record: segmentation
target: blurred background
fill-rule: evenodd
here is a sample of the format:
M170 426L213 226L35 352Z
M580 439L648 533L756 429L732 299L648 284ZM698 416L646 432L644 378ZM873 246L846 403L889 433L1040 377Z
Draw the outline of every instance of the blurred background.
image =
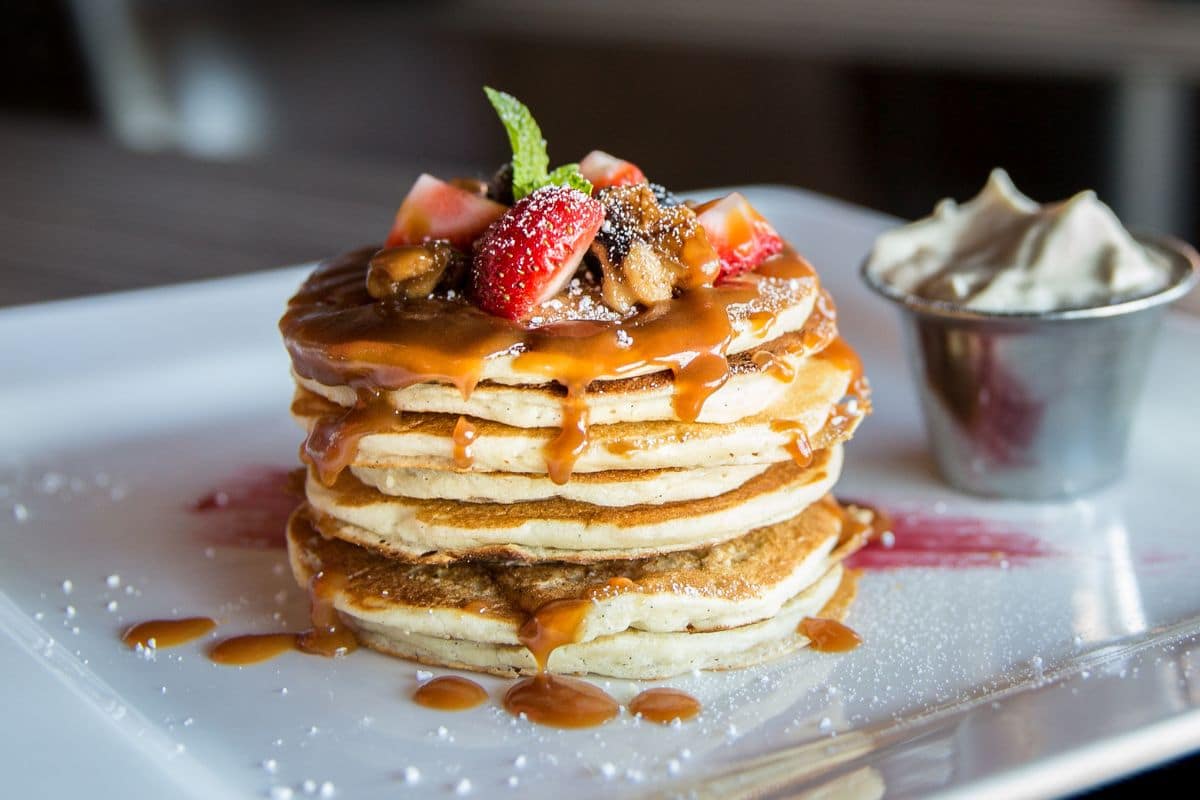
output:
M1200 3L1183 0L787 0L430 1L6 0L0 46L0 225L9 253L0 257L0 304L263 268L313 258L381 237L409 183L418 172L486 175L507 156L505 139L479 88L485 83L511 91L532 107L549 142L553 162L576 160L595 146L630 159L674 189L756 181L792 184L904 217L923 216L940 196L972 196L993 165L1003 165L1030 196L1049 201L1094 186L1131 227L1200 240L1196 192L1200 70ZM48 241L61 257L46 258Z

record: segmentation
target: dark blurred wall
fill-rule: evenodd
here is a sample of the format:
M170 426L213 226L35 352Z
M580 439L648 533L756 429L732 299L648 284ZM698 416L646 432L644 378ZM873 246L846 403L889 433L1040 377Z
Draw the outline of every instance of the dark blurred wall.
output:
M0 8L0 111L38 114L79 119L93 119L95 111L73 19L65 3L52 0L6 0Z
M923 67L893 59L883 64L740 47L719 41L651 45L644 37L554 37L516 27L502 32L459 24L445 2L145 2L63 3L18 0L5 27L3 109L87 117L97 108L115 134L138 147L175 148L200 156L222 158L311 154L387 164L418 161L466 163L484 175L505 157L505 139L479 88L487 82L526 100L542 123L554 161L572 160L597 146L636 161L655 179L680 188L747 182L787 182L908 217L924 214L940 196L968 197L979 189L992 165L1007 166L1019 186L1039 200L1061 199L1086 186L1115 197L1112 81L1101 77ZM1177 233L1200 239L1195 210Z

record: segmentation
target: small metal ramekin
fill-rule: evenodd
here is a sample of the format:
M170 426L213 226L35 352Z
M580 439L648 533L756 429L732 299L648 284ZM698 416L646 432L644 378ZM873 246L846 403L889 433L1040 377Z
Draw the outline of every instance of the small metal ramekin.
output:
M1146 369L1166 305L1185 294L1198 280L1200 257L1189 245L1169 238L1138 236L1138 242L1168 256L1173 269L1169 286L1153 294L1103 306L1040 312L992 313L911 296L874 279L864 263L861 274L868 287L900 307L910 365L921 399L928 436L938 469L949 484L968 493L997 497L1029 499L1065 498L1110 484L1123 474L1132 416L1145 379Z

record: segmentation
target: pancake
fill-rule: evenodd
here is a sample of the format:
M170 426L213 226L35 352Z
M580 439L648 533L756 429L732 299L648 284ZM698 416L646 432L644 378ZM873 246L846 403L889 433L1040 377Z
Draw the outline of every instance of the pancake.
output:
M548 476L506 472L479 472L407 468L389 469L385 468L351 467L351 473L364 484L389 495L421 499L444 499L470 503L501 502L507 503L536 501L556 497L599 506L620 507L639 505L656 505L712 497L731 491L767 469L770 464L753 464L742 466L726 466L703 469L617 470L576 474L565 484L556 484Z
M555 325L589 325L587 358L593 362L592 380L621 379L661 372L674 357L696 345L705 350L715 347L722 355L735 355L806 327L822 293L815 273L807 262L790 250L773 260L771 266L724 281L720 286L689 292L627 317L607 313L596 287L581 286L558 301L558 310L546 306L536 328L526 328L481 312L462 299L432 298L407 304L380 317L375 299L366 292L367 263L373 251L364 249L321 263L294 295L279 325L298 375L337 386L332 378L353 362L357 374L375 373L372 384L382 389L390 383L382 378L402 359L405 373L418 372L449 384L468 374L475 380L522 386L553 383L556 377L528 354L563 354L568 360L580 355L560 353L561 340L579 337L555 335ZM631 347L611 335L619 328L630 338ZM406 353L397 353L396 343L404 342ZM431 367L430 371L413 369L418 364Z
M361 482L350 473L343 473L331 488L322 484L310 471L305 489L308 502L323 520L322 529L327 535L348 540L399 559L443 561L466 557L529 560L556 559L581 562L615 558L633 558L714 544L794 516L828 492L839 476L843 462L840 445L817 452L806 468L790 461L777 463L732 491L714 497L665 504L612 508L558 498L518 503L464 503L448 500L422 500L385 495Z
M478 384L466 398L457 387L440 383L419 383L402 390L382 392L381 396L392 407L402 411L462 415L495 421L522 428L558 427L563 421L564 390L558 385L510 385L491 382ZM802 352L759 356L757 364L753 359L755 353L772 354L772 348L765 347L731 360L729 379L706 399L695 421L709 423L731 422L763 410L775 402L788 390L789 384L777 376L791 374L807 360ZM649 375L623 380L593 382L584 398L592 424L680 419L675 403L675 383L670 372L658 372ZM293 374L298 385L343 407L353 407L357 396L354 389L345 385L330 386Z
M608 561L589 565L543 564L515 568L504 564L466 562L449 565L406 565L346 542L326 538L313 527L310 510L302 506L289 521L288 544L293 573L303 586L320 570L346 577L330 600L341 616L370 647L429 663L506 674L533 672L535 660L517 640L518 627L541 606L556 600L588 598L574 643L556 649L547 667L556 673L591 673L632 678L662 677L689 670L740 667L779 655L808 643L794 631L802 616L843 615L853 593L853 580L846 578L839 562L864 543L844 526L843 511L831 500L817 503L793 518L714 547L631 561Z
M789 447L800 430L817 450L847 439L869 408L864 397L855 397L855 402L839 410L838 403L850 390L851 374L828 363L809 358L798 371L781 398L761 412L724 425L667 421L590 425L588 433L589 445L574 462L573 473L703 467L773 463L791 458ZM448 414L393 414L374 421L371 430L359 440L353 465L372 469L405 468L457 470L453 432L459 417ZM471 469L480 472L516 472L542 474L547 473L546 445L559 435L559 428L522 428L477 418L468 418L476 434L471 446ZM323 417L340 413L339 407L310 392L298 390L291 410L299 423L309 430ZM366 479L376 486L386 486L386 475ZM831 419L831 413L843 413L846 419Z

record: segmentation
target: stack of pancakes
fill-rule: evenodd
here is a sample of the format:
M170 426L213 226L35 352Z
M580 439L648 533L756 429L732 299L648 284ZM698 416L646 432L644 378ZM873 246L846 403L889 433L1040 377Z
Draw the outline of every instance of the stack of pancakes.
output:
M586 343L554 351L559 361L535 358L546 342L496 323L485 348L475 310L448 303L428 305L400 320L366 315L371 300L360 291L369 254L362 251L322 265L297 294L281 324L298 384L292 413L308 431L306 501L290 520L288 543L293 570L303 585L321 572L338 575L330 600L344 621L371 648L423 662L508 675L534 672L539 665L517 636L523 623L555 600L591 600L568 641L549 654L549 671L641 678L747 666L805 646L798 624L804 617L842 618L854 594L854 579L839 563L863 543L871 512L841 507L829 494L842 469L842 447L870 406L858 359L837 335L834 308L812 272L777 270L708 291L700 313L677 303L658 310L652 324L678 326L680 352L664 352L672 337L646 334L637 321L598 321L587 332L614 336L634 352L618 364L612 349ZM702 325L715 326L710 342L697 345ZM445 363L419 374L413 363Z

